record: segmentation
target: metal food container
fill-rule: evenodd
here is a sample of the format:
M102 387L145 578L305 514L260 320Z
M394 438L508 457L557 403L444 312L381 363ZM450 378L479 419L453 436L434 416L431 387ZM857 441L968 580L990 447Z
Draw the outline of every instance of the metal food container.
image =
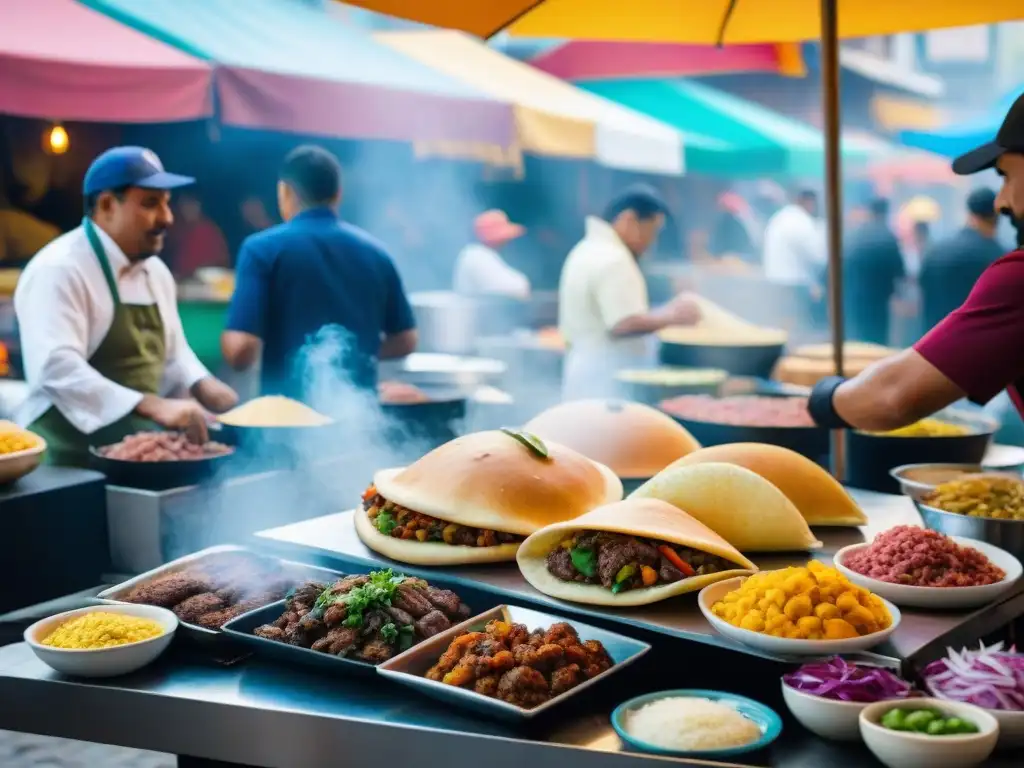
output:
M734 376L746 376L766 379L770 377L785 348L785 343L758 345L732 346L682 343L660 340L659 359L664 365L678 367L722 369Z
M346 658L260 637L252 633L256 628L276 621L284 612L286 600L281 600L234 618L221 628L224 635L259 655L288 666L302 666L329 673L367 676L376 674L375 666L367 662ZM331 580L342 578L343 574L336 573Z
M502 605L468 620L419 644L379 666L378 672L389 679L444 702L470 709L478 713L508 721L521 722L534 719L628 666L650 650L650 645L619 634L553 615L514 606ZM468 632L481 631L492 620L521 623L531 631L563 622L573 626L582 641L591 640L599 641L614 661L614 665L604 672L532 709L527 709L462 688L426 679L424 675L438 660L454 639Z
M924 504L915 499L915 504L927 528L952 536L958 536L983 541L1004 549L1019 558L1024 558L1024 521L1006 520L991 518L975 517L944 511Z
M200 565L206 560L226 554L241 553L250 555L255 559L275 562L284 567L287 572L294 572L296 585L312 580L329 580L333 581L337 579L334 571L276 558L244 547L232 545L221 545L204 549L160 566L117 585L108 588L97 595L97 599L105 603L116 604L127 604L127 597L136 586L166 575L183 571ZM192 639L204 642L214 641L222 637L222 632L181 621L179 621L179 633Z
M900 493L900 482L891 476L891 469L910 463L948 463L981 465L998 425L992 419L957 410L936 414L935 419L969 428L970 432L964 435L907 437L872 434L852 430L845 432L846 448L846 484L858 488L888 493Z

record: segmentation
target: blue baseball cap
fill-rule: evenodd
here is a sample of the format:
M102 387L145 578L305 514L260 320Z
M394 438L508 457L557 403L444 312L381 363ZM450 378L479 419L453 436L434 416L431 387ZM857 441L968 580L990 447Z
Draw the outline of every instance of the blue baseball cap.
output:
M83 192L85 196L97 194L104 191L127 187L136 187L147 189L168 190L190 185L196 182L194 178L166 172L158 156L149 149L136 146L122 146L107 150L95 159L86 172L83 183Z

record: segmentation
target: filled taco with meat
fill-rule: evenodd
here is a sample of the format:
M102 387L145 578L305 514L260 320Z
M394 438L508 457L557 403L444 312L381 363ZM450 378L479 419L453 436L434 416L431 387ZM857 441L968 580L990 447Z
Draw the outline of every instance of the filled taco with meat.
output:
M525 538L548 524L569 520L622 497L622 483L610 469L560 444L542 441L530 434L505 429L468 434L444 444L407 467L379 471L364 495L362 509L355 511L356 533L369 548L396 561L422 565L448 565L511 561Z
M602 506L571 521L550 525L527 538L516 557L525 578L538 590L551 596L573 602L610 606L632 606L645 605L699 589L711 583L755 571L757 567L719 535L678 508L666 502L652 499L632 499Z

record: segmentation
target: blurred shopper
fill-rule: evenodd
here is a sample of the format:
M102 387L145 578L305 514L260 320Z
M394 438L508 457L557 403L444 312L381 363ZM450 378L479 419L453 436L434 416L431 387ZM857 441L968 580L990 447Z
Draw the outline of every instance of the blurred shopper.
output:
M261 357L261 393L280 394L302 401L306 394L303 373L295 363L308 340L326 327L341 327L348 342L336 373L357 388L369 391L376 388L377 359L400 357L415 351L417 338L412 311L394 263L383 246L365 232L338 219L342 193L340 165L334 155L318 146L302 146L292 151L285 160L279 176L278 199L282 224L246 238L241 248L236 269L236 286L221 343L225 361L237 371L252 368Z
M239 211L246 236L258 233L270 228L274 223L262 199L253 195L245 198L239 206Z
M1018 250L998 258L978 279L965 302L925 335L914 347L872 366L850 381L831 376L815 385L808 408L817 423L823 427L889 430L908 425L965 397L978 404L985 404L1006 388L1019 414L1024 412L1024 301L1024 251ZM994 205L998 210L1017 219L1024 218L1024 95L1012 105L994 141L987 143L953 161L953 171L964 176L995 167L1004 180Z
M700 318L699 307L692 297L683 293L657 309L650 309L645 280L637 261L655 242L664 224L667 208L655 191L642 184L627 189L608 205L602 217L586 217L584 238L570 251L562 270L559 287L559 329L568 346L563 372L563 399L574 399L615 395L613 377L616 370L651 364L650 335L666 326L696 324Z
M898 281L905 277L903 257L897 239L888 225L889 207L888 200L877 198L868 205L869 220L851 232L844 256L844 306L849 338L885 345L890 343L890 303L897 289Z
M171 236L169 246L171 267L176 277L180 279L192 277L199 269L211 267L225 269L230 268L230 251L226 240L220 228L204 214L201 201L196 196L187 194L181 196L177 206L178 212L178 224Z
M454 269L454 290L459 294L471 296L499 296L523 300L528 299L530 292L530 283L526 276L506 263L499 252L501 248L526 233L523 226L510 222L505 212L500 210L489 210L476 217L473 226L475 241L465 246L458 255Z
M818 218L818 201L816 193L810 190L802 190L796 194L793 201L776 212L768 222L765 233L763 261L766 278L774 283L821 288L827 261L827 255L823 228Z
M747 262L755 262L759 260L761 233L762 228L756 214L750 204L742 197L734 192L726 192L719 196L717 203L718 211L708 246L711 254L719 259L728 258L738 259Z
M116 147L94 159L82 184L87 210L81 226L57 238L34 257L20 278L14 298L29 396L16 413L17 421L43 437L48 443L47 460L57 464L87 466L90 446L109 445L136 431L159 427L186 430L195 441L205 441L207 410L226 411L238 401L235 392L209 374L188 345L177 310L175 281L167 267L157 258L173 220L170 207L171 190L194 183L191 178L165 172L156 154L140 147Z
M768 221L764 236L763 267L766 279L771 283L793 289L794 301L804 306L794 308L794 316L804 318L804 323L816 328L828 323L824 286L827 267L827 253L824 225L818 217L818 196L813 190L803 190L796 193L792 201L777 211Z
M998 216L996 209L996 194L988 188L978 188L967 197L967 223L961 230L945 240L938 241L925 251L919 279L922 292L925 328L930 329L963 304L982 273L1006 251L996 239Z

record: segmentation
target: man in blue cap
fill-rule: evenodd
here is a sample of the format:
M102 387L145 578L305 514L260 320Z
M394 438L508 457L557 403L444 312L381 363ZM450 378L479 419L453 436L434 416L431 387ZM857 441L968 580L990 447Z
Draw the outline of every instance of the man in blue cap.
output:
M236 393L209 373L187 344L177 310L175 281L165 264L157 258L173 220L169 205L171 190L194 183L194 179L166 172L157 156L148 149L127 146L110 149L94 160L83 181L86 212L82 225L56 239L37 253L21 276L14 298L29 395L16 416L19 423L47 439L49 462L80 467L88 462L88 447L112 444L135 432L158 427L185 431L194 442L206 441L208 411L224 411L238 402Z

